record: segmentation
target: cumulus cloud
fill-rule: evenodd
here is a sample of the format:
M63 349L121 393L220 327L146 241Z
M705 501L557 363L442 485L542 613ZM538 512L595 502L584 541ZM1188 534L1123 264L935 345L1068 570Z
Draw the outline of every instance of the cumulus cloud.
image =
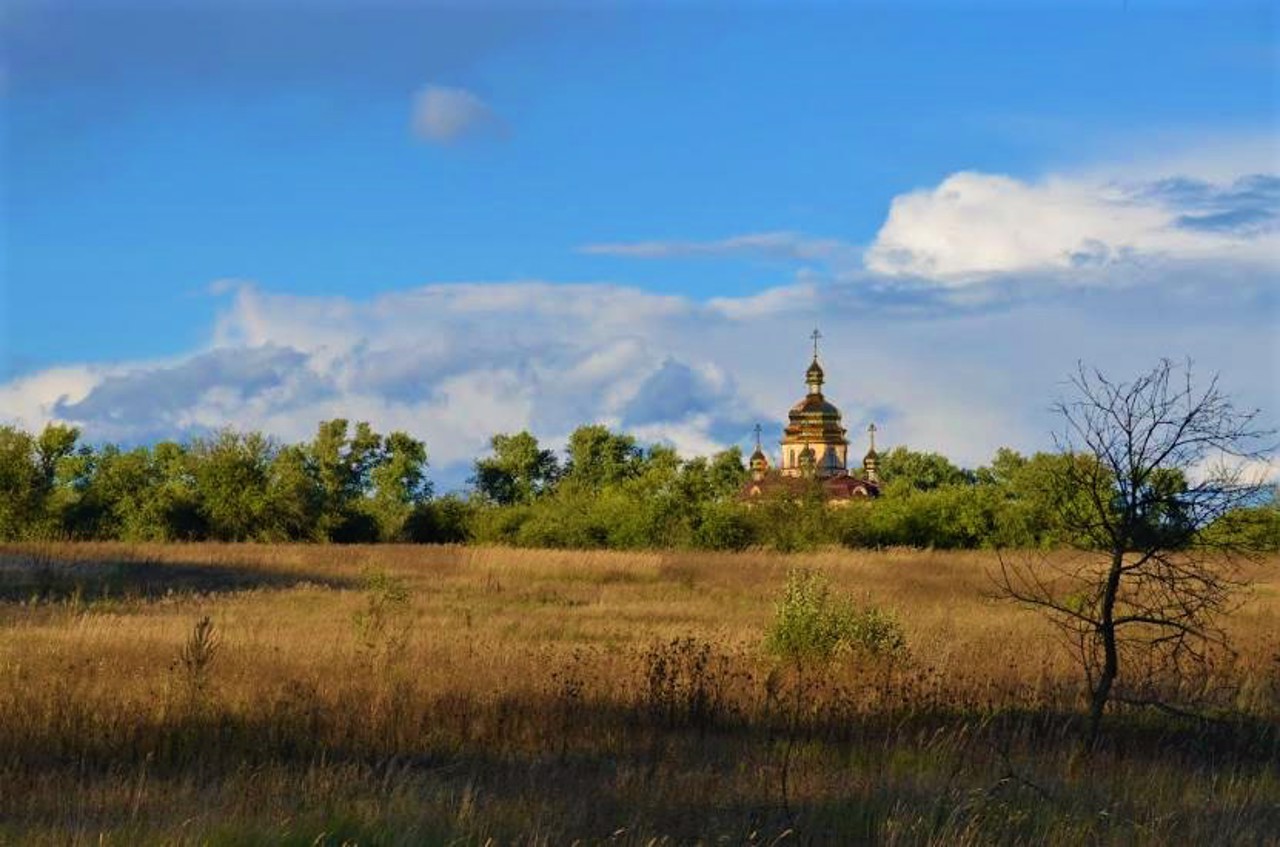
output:
M495 112L480 98L466 89L433 85L428 85L417 93L414 101L412 122L414 131L421 139L436 143L449 143L499 130L502 124Z
M60 405L81 400L114 371L110 366L79 365L52 368L19 377L0 385L0 424L13 424L29 429L35 429L59 417L55 410Z
M855 296L862 304L898 313L919 313L994 307L1099 285L1140 287L1158 278L1175 281L1185 278L1188 267L1217 281L1254 287L1261 277L1273 277L1280 257L1280 177L1268 172L1224 174L1211 155L1207 167L1180 160L1187 170L1153 174L1135 168L1127 178L1114 170L1047 176L1033 180L973 171L956 172L936 185L894 197L882 226L865 250L845 241L790 232L753 233L706 241L638 241L590 244L578 248L581 253L642 259L719 258L762 258L799 265L793 281L745 298L716 298L711 305L725 315L743 317L814 304L819 290L836 282L846 306Z
M214 428L247 409L268 410L271 406L297 402L299 398L319 397L329 393L328 388L308 370L306 356L299 351L269 345L242 349L215 349L166 365L142 366L104 375L93 387L74 399L65 395L52 404L50 416L65 420L94 421L98 437L123 439L160 438L175 432Z
M963 172L951 175L936 187L895 197L886 220L864 257L867 270L889 276L914 276L946 286L966 285L1004 274L1076 270L1123 265L1138 266L1150 260L1221 260L1274 265L1280 245L1277 211L1280 204L1276 178L1267 174L1247 175L1225 184L1185 178L1169 178L1137 183L1054 177L1028 182L1003 175Z

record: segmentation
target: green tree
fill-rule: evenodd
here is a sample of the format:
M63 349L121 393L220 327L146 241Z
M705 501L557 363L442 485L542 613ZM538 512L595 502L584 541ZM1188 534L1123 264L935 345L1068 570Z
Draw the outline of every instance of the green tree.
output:
M309 458L317 480L320 497L317 533L320 538L338 541L367 541L376 538L377 527L371 516L357 507L370 488L370 473L380 458L381 438L366 422L359 422L352 431L346 419L336 419L320 423L316 437L309 446Z
M64 514L64 524L73 537L137 541L150 540L166 540L166 526L152 507L157 481L151 451L144 446L125 452L115 445L107 445L88 457L89 468L79 495Z
M886 487L892 490L908 489L926 491L945 485L968 483L971 479L965 472L939 453L914 451L904 446L899 446L880 456L878 472Z
M195 540L208 537L208 522L203 512L194 469L194 460L189 446L173 441L163 441L154 445L150 452L151 476L153 486L143 507L140 519L159 527L160 536L165 540Z
M398 430L384 438L379 456L370 473L373 490L370 506L378 523L380 539L389 541L404 540L406 532L406 523L416 508L430 498L431 488L426 476L427 454L425 444Z
M13 540L29 536L34 525L40 519L43 505L41 494L41 471L35 460L35 442L30 434L11 426L0 426L0 539Z
M553 451L541 448L536 438L526 430L513 435L499 434L493 436L490 443L493 456L476 460L471 482L478 494L486 500L497 505L527 504L552 488L559 474L559 465Z
M748 476L741 449L736 445L726 450L716 453L711 459L708 470L710 480L711 496L715 499L726 499L736 497L747 480Z
M57 481L59 466L64 460L74 454L80 434L78 428L57 424L48 424L37 437L35 445L37 462L39 469L39 477L42 494L46 496L52 491Z
M209 536L218 540L242 541L265 535L269 524L269 503L268 490L271 466L276 452L276 446L260 432L240 433L225 428L210 438L194 440L191 451L193 474L203 513L207 520Z
M1280 486L1272 485L1264 501L1256 505L1243 506L1226 513L1201 533L1200 541L1208 548L1236 549L1241 547L1259 551L1280 552Z
M277 452L269 469L268 492L269 512L267 536L275 540L325 540L320 525L324 497L310 452L305 445L287 445Z
M595 490L636 476L641 469L643 453L632 436L612 433L606 426L596 424L579 427L571 434L568 444L568 462L564 478L578 485Z

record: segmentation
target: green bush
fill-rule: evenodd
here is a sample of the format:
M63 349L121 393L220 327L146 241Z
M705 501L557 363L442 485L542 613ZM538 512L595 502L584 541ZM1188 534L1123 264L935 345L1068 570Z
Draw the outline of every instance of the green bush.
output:
M906 640L904 630L894 614L870 605L862 607L850 606L843 611L847 617L844 626L848 634L848 644L875 656L898 656L906 651Z
M827 661L842 651L857 650L880 656L890 656L902 653L906 647L905 635L895 616L870 605L860 607L848 598L833 595L826 577L820 573L797 569L788 575L787 583L776 606L775 618L766 637L766 650L784 658L797 661Z
M532 515L532 508L527 506L513 506L511 507L482 507L475 510L468 522L469 537L480 543L514 545L524 525Z
M445 544L464 543L472 539L474 531L480 528L480 522L477 518L478 509L471 503L454 495L446 496L423 503L415 507L406 520L402 533L405 540L415 543L428 543ZM495 509L489 509L493 517L509 518L509 516ZM490 540L509 542L508 538Z
M736 503L709 503L703 508L698 525L693 536L694 545L702 549L715 550L744 550L756 540L753 528L744 507Z

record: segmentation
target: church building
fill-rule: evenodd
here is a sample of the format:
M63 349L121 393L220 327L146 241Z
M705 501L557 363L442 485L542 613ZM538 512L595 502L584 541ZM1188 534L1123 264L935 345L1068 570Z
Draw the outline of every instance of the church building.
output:
M875 448L875 424L869 425L870 449L863 459L861 473L851 473L848 468L849 443L839 409L823 396L824 372L818 361L818 341L821 336L816 329L812 337L814 344L813 360L806 373L807 394L789 411L789 421L784 431L779 465L773 468L760 443L761 427L756 427L756 449L750 459L750 478L741 491L741 499L748 501L771 496L802 496L816 485L829 505L841 505L857 498L879 496L878 458Z

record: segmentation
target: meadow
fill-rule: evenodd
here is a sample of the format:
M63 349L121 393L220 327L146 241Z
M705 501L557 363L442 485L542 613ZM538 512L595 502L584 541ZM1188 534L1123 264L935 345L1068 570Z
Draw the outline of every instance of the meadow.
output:
M1211 722L1125 709L1109 714L1099 749L1081 750L1081 675L1051 627L1035 614L992 596L993 553L835 550L808 554L517 550L502 547L79 543L0 546L0 844L723 844L852 843L899 844L1260 844L1280 841L1280 558L1250 565L1255 587L1227 624L1239 654L1215 668L1232 693ZM907 649L891 657L850 650L827 662L795 666L762 649L786 575L800 567L825 574L834 588L898 618Z

